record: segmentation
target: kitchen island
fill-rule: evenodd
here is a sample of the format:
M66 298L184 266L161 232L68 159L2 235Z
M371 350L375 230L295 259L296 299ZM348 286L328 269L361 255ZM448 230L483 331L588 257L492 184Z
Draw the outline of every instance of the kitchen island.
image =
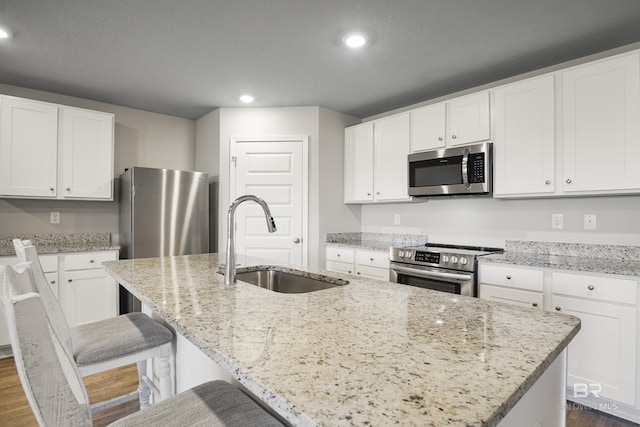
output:
M515 425L512 414L526 418L548 412L553 420L539 425L554 425L564 414L564 396L565 348L581 327L578 318L374 280L365 280L332 272L304 269L307 275L322 274L351 282L346 285L303 294L282 294L242 282L225 289L218 265L225 260L215 254L113 261L104 263L103 268L140 300L148 309L174 329L178 337L177 377L205 372L203 367L186 359L194 352L180 350L186 340L288 423L303 426L326 425L376 425L471 426ZM238 257L239 271L265 264L264 260Z

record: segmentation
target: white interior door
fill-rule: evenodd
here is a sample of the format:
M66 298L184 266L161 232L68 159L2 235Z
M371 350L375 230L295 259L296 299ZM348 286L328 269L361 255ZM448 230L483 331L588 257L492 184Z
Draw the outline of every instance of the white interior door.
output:
M307 266L307 180L307 136L293 138L231 138L231 193L232 199L249 194L262 198L268 204L278 230L274 233L268 232L263 211L258 204L250 202L243 203L236 209L236 253L265 258L282 263Z

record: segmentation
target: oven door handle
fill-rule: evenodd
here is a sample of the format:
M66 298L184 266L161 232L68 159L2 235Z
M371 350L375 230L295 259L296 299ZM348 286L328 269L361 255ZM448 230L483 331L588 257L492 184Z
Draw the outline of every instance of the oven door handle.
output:
M458 281L468 281L473 279L472 275L449 273L421 270L413 268L407 268L395 265L394 265L390 267L390 269L397 272L418 277L427 278L445 279L449 280Z

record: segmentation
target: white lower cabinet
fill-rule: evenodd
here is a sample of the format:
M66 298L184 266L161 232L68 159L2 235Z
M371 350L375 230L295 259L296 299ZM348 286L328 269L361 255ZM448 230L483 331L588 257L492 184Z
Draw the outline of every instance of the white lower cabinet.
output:
M80 324L104 319L116 316L118 311L117 302L117 283L100 268L101 262L118 259L118 251L102 251L96 252L64 255L63 285L59 288L61 304L70 327Z
M489 264L488 265L482 264L480 268L479 279L479 298L487 300L510 303L517 305L543 309L544 305L543 282L543 271L539 269L524 268L509 266L504 266Z
M640 383L640 373L638 367L640 360L638 333L640 329L638 313L638 279L630 277L531 267L480 262L479 279L480 298L510 303L522 306L531 306L578 317L581 321L581 329L568 346L567 385L567 399L636 422L640 422L640 397L635 390Z
M567 385L569 389L568 398L573 400L589 396L600 397L631 405L636 404L637 350L637 310L636 299L637 281L595 276L559 273L553 272L552 277L553 288L552 303L553 310L579 317L582 323L580 332L569 345L569 355Z
M350 274L373 279L389 281L389 267L388 252L333 246L326 246L326 270Z

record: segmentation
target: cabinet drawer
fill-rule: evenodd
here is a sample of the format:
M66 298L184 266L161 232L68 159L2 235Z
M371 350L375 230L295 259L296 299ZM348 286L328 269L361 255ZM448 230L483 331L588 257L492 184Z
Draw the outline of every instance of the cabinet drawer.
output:
M350 248L336 247L326 247L326 258L327 260L343 262L350 263L354 263L354 250Z
M539 270L525 269L513 267L481 264L480 269L480 282L486 284L490 284L528 290L535 291L543 291L543 271Z
M366 266L358 265L356 269L356 275L363 277L374 279L389 281L389 272L388 268L383 268Z
M117 260L117 255L115 251L95 251L97 252L75 254L65 255L65 270L74 270L95 269L100 268L100 264L105 261Z
M508 303L520 306L543 309L543 295L541 292L537 292L485 285L480 286L479 296L481 299Z
M353 274L354 272L354 265L351 263L347 263L327 260L326 263L326 269L330 271L333 271L342 273Z
M635 280L604 277L554 272L552 275L552 288L554 294L561 294L597 300L614 302L626 304L636 304L637 292L637 283Z
M356 254L356 263L360 266L367 266L378 267L388 269L389 265L389 253L387 252L374 251L364 250L358 250Z
M44 273L54 272L58 272L58 255L43 255L38 257L39 259Z

